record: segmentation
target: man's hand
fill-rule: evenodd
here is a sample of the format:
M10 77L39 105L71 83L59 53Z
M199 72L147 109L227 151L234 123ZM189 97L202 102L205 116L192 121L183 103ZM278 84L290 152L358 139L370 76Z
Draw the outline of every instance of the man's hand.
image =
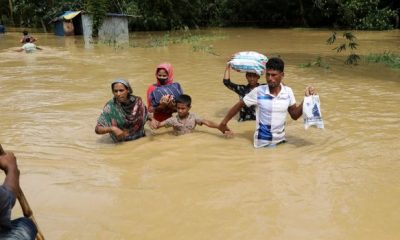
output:
M5 172L6 176L5 180L3 185L13 192L16 196L18 195L19 191L19 170L17 166L16 159L13 153L11 152L6 152L5 154L1 155L0 156L0 169L1 169Z
M158 129L159 127L160 122L153 118L150 123L150 128L154 130L154 129Z
M10 169L14 169L17 167L16 163L16 159L13 153L11 152L6 152L4 155L0 155L0 169L2 169L7 175L7 173L9 170Z
M234 137L234 133L230 130L228 130L224 132L224 136L227 138L233 138Z
M231 131L226 124L222 123L221 122L218 126L218 129L224 134L226 134L226 132L231 132Z
M306 87L305 92L305 96L316 95L317 93L315 88L311 86L307 86L309 87Z

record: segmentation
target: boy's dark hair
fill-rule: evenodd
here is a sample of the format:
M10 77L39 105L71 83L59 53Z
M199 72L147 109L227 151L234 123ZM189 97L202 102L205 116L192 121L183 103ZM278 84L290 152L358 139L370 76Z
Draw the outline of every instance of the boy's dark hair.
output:
M28 31L26 30L24 30L23 33L23 35L28 35Z
M183 94L179 96L175 101L177 103L181 103L187 105L185 106L191 107L191 97L189 95Z
M266 69L276 70L282 72L284 71L284 63L282 59L275 57L273 57L268 60L266 64Z

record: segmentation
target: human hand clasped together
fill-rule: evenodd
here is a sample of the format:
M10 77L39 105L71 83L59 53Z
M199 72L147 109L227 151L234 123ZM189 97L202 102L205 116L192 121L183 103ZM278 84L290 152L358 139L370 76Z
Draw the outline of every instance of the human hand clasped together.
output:
M160 105L161 105L165 107L174 107L175 103L175 100L173 95L164 95L160 100Z

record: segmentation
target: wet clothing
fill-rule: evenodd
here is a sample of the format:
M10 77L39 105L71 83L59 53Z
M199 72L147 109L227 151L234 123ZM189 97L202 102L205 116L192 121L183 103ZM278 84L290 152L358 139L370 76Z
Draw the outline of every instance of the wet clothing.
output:
M144 126L147 120L148 114L147 109L143 102L141 98L137 96L130 95L127 103L120 103L114 98L107 102L102 111L97 121L97 125L104 127L116 126L122 130L129 130L129 135L122 140L118 140L114 134L110 133L111 138L116 142L121 141L128 141L137 139L145 136Z
M22 47L25 51L27 53L31 53L37 50L37 48L35 44L33 43L28 42L30 43L25 43Z
M0 188L0 239L5 240L34 240L37 233L37 230L34 224L29 218L22 217L11 221L11 210L14 205L16 201L15 195L9 190L6 187L2 186Z
M27 43L27 39L29 39L29 42L32 43L36 40L36 39L29 35L24 35L21 40L22 45L23 44Z
M248 106L256 106L256 130L254 134L254 147L258 148L277 144L285 141L285 127L286 119L289 107L295 105L296 101L292 89L281 84L281 92L276 96L270 94L268 85L264 85L258 86L243 98L244 103Z
M174 133L176 135L182 135L184 134L193 132L197 124L198 125L202 125L202 121L203 119L199 117L195 114L193 113L189 113L189 114L186 118L182 119L178 115L171 117L166 120L165 121L165 127L173 127Z
M151 92L150 97L152 107L154 107L154 108L158 106L162 97L165 95L173 95L174 99L177 99L182 93L183 95L183 91L179 83L172 83L168 85L163 85L156 88Z
M236 84L230 81L230 79L223 79L223 83L225 86L239 95L239 99L241 99L252 90L250 86L248 85L242 85ZM255 110L255 106L249 106L251 107L244 106L244 107L240 109L238 121L241 122L241 121L256 120Z
M179 83L174 83L174 79L173 68L171 64L167 63L163 63L158 65L155 73L157 82L149 86L147 90L147 105L150 111L154 113L153 117L158 121L163 121L171 117L173 112L175 112L175 109L166 109L163 111L156 111L155 113L153 109L159 106L161 97L168 94L173 95L175 100L179 95L183 94L183 91ZM163 86L157 78L157 74L159 69L164 69L168 73L168 77Z

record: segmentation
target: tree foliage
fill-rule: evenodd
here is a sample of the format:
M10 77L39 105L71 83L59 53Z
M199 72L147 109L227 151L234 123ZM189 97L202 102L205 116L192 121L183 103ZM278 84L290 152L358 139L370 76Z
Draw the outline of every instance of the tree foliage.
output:
M356 29L374 29L379 30L393 28L399 18L400 8L400 1L385 0L279 0L170 0L64 0L0 0L0 6L5 6L0 9L2 23L30 27L39 27L42 23L48 24L50 20L68 10L84 10L93 14L97 26L106 12L121 13L137 16L129 21L131 29L150 30L166 30L188 28L194 28L206 26L250 26L273 27L332 27ZM9 2L14 5L8 8Z
M109 3L111 3L107 0L87 0L85 4L85 9L88 13L92 15L93 21L93 35L96 36L101 25L106 15L109 8Z
M356 41L357 40L355 36L349 31L345 31L342 35L342 40L344 40L340 43L334 48L331 50L335 50L338 53L348 50L350 51L350 53L347 57L345 61L346 64L351 65L356 65L360 59L359 55L354 52L357 48L358 44ZM332 45L338 40L336 36L337 34L336 32L332 32L332 34L326 41L328 45Z

